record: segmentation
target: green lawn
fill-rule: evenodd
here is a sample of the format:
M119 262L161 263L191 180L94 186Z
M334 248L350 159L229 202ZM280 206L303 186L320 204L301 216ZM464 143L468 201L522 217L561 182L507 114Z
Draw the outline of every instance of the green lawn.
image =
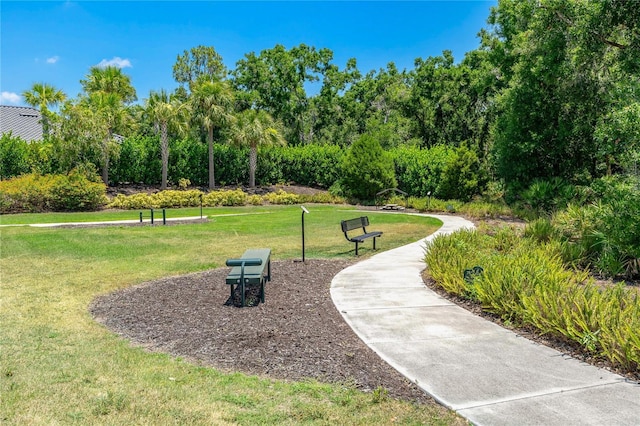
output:
M274 260L301 256L300 225L301 209L297 206L204 209L211 219L208 223L170 226L69 228L0 227L0 326L0 424L248 424L449 424L460 419L440 406L419 407L391 400L379 402L373 395L360 393L348 386L329 385L313 382L290 383L238 374L228 374L192 364L184 360L134 347L94 321L88 313L88 305L98 295L158 278L220 267L228 257L236 257L248 247L271 247ZM307 258L353 256L353 245L345 240L339 229L339 220L359 215L351 207L309 205L310 214L305 216ZM369 212L373 229L385 231L379 247L386 249L412 242L433 232L439 225L439 221L420 217ZM115 220L138 214L130 211L83 214L45 214L2 216L2 224L15 223ZM199 215L199 209L171 210L170 217ZM362 256L373 252L365 246Z

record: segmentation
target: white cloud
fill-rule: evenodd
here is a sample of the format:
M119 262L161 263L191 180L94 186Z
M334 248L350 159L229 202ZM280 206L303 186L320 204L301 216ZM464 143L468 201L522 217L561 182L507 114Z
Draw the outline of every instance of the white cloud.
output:
M132 67L132 65L129 59L123 59L119 57L115 57L109 60L105 59L104 59L96 66L101 67L114 66L120 68Z
M12 92L2 91L0 95L0 102L4 104L4 103L17 104L20 102L21 98L18 94Z
M54 64L59 61L59 56L52 56L54 57L47 58L46 61L49 64Z

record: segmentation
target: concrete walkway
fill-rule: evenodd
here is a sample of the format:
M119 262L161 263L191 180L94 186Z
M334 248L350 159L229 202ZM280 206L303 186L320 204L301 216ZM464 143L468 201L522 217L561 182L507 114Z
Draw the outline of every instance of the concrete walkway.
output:
M640 385L628 381L623 377L578 361L557 351L535 343L472 314L434 293L423 284L421 274L426 243L436 235L449 233L464 227L473 227L472 223L458 217L430 215L443 221L443 227L433 235L415 243L375 255L340 272L332 282L331 295L336 307L360 338L387 362L441 403L478 425L640 425Z

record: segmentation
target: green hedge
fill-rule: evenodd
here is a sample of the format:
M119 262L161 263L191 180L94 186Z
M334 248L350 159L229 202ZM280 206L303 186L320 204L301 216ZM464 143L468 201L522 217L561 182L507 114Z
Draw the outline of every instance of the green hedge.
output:
M478 160L473 151L468 149L437 146L430 149L421 149L413 147L399 147L388 151L393 159L398 188L415 197L426 197L428 192L440 199L458 199L467 200L481 191L485 181ZM317 145L261 147L259 151L256 184L261 185L288 183L329 189L341 179L343 158L348 150L336 145ZM161 178L160 144L158 136L146 136L138 135L126 139L119 145L119 155L110 162L110 179L113 184L133 183L138 184L159 185ZM63 172L52 154L52 145L47 142L28 143L5 134L0 141L0 178L4 179L35 171L40 173ZM208 152L206 143L190 139L170 140L170 150L168 176L170 185L177 185L180 179L188 179L192 185L203 187L208 185ZM216 184L222 186L243 185L248 183L249 153L247 149L217 142L214 146L214 160Z
M240 189L234 190L222 190L207 192L203 192L199 190L188 190L184 191L172 190L166 190L152 194L142 193L127 196L120 194L113 198L107 207L121 209L173 208L186 207L198 207L202 198L202 205L206 207L275 204L326 203L340 204L345 202L344 198L332 196L327 193L319 193L312 195L303 195L288 193L283 190L266 194L262 196L256 195L249 195Z

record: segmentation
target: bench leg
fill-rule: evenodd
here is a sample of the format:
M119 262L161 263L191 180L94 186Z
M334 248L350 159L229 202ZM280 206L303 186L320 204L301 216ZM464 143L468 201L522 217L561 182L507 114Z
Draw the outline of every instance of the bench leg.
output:
M376 238L378 237L373 237L373 249L376 250Z
M358 256L358 248L359 244L356 240L355 245L355 255Z

